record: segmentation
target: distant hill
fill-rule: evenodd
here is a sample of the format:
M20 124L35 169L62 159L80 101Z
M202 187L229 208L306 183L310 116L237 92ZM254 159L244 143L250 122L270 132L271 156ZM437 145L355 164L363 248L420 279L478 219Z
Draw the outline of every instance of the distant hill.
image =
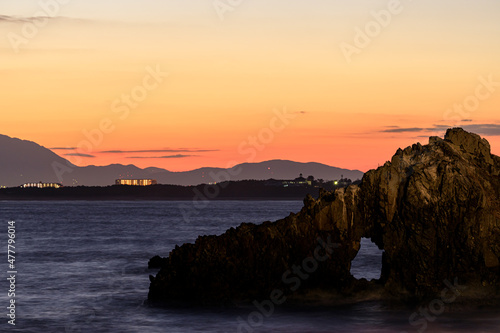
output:
M0 186L14 187L27 182L61 182L57 172L61 175L63 185L69 186L74 185L99 186L112 185L117 178L153 178L162 184L185 185L194 185L231 180L243 180L250 179L261 180L273 178L278 179L294 179L302 173L304 177L312 175L317 179L332 180L341 178L342 175L353 180L361 179L363 173L358 170L350 170L333 167L318 163L302 163L285 160L274 160L256 163L244 163L229 169L207 167L185 172L174 172L154 167L142 169L132 165L113 164L106 166L94 166L78 167L44 147L33 142L0 135ZM232 177L227 179L228 174Z
M63 158L49 150L33 142L8 137L4 135L0 135L0 186L15 186L30 181L38 181L57 182L57 178L52 167L52 163L55 162L71 167L77 168Z

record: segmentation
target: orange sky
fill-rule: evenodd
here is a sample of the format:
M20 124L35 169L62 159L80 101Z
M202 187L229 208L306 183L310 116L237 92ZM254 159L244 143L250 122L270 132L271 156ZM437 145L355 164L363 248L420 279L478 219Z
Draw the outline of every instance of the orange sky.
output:
M419 141L425 143L429 135L444 135L444 126L461 125L488 138L496 154L500 154L500 77L499 2L490 0L466 1L400 1L398 6L390 5L391 1L359 1L349 4L339 1L290 2L281 0L270 3L262 0L249 1L222 13L214 8L212 0L202 4L197 1L124 1L118 9L111 1L73 1L49 13L46 23L31 18L42 10L36 1L9 5L0 16L0 34L6 37L0 43L1 134L34 141L48 148L78 148L74 150L53 150L78 165L134 164L141 167L155 166L177 171L206 166L220 166L273 159L287 159L304 162L313 161L365 171L385 162L397 149ZM359 30L366 31L372 36L361 36ZM64 156L69 153L87 156ZM35 33L29 30L39 24Z

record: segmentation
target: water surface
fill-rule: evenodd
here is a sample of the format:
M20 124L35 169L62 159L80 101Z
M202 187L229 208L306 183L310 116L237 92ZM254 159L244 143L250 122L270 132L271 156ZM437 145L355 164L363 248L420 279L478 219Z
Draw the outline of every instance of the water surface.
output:
M16 220L16 267L18 271L16 283L16 328L7 324L6 309L0 332L129 332L239 332L264 332L416 332L421 325L411 326L408 319L412 311L390 309L380 302L367 302L341 307L299 307L285 304L276 308L270 317L256 315L252 305L233 308L161 308L145 305L149 284L149 274L156 274L156 270L147 270L148 259L157 254L164 256L176 245L194 241L198 235L219 234L244 222L273 221L300 210L302 201L215 201L197 209L191 202L108 201L104 202L75 201L67 202L10 202L0 202L0 228L4 229L4 249L7 243L7 220ZM428 332L497 332L500 325L499 316L490 310L462 313L445 313L428 322ZM353 264L352 272L356 276L378 278L380 274L379 250L368 240L363 240L362 249ZM8 305L6 278L1 278L0 302L3 309ZM241 327L241 322L248 322L249 318L254 320L250 330ZM7 271L7 258L2 264L3 272Z

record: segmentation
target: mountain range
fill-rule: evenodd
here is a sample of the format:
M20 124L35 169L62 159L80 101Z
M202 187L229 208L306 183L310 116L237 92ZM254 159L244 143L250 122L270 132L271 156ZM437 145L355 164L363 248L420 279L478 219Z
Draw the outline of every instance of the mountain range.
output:
M332 180L339 179L343 176L352 180L361 179L363 172L356 170L343 169L313 162L303 163L284 160L273 160L256 163L245 163L237 165L229 169L208 167L182 172L174 172L159 168L153 167L142 169L134 165L113 164L105 166L77 166L46 148L34 142L0 135L0 186L13 187L29 182L57 182L67 186L83 185L88 186L105 186L114 184L115 180L119 178L149 178L156 179L159 184L188 185L194 185L217 182L228 180L243 180L250 179L261 180L273 178L278 179L294 179L301 174L305 177L312 175L317 179Z

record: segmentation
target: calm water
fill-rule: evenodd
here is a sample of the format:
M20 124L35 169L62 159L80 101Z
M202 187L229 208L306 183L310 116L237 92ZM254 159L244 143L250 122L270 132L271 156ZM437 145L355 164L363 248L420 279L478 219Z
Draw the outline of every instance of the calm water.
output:
M16 327L7 324L8 286L6 279L8 267L6 254L1 265L2 269L0 306L3 310L0 332L238 332L238 318L254 318L257 322L253 328L239 330L244 332L416 332L421 325L411 326L407 320L413 311L392 310L377 302L367 302L341 307L311 307L281 306L269 317L251 317L254 307L193 309L159 308L145 305L149 284L149 274L156 274L156 270L147 270L148 259L157 254L165 256L175 245L194 241L198 235L223 233L227 229L242 222L259 222L276 220L301 209L301 201L231 201L211 202L207 206L188 211L189 202L82 202L0 202L0 245L6 252L7 242L7 220L16 220ZM500 325L499 316L491 311L462 313L445 313L428 322L428 332L498 332ZM378 278L380 271L380 252L367 240L363 240L361 251L353 264L352 272L357 277ZM184 218L190 212L191 218Z

